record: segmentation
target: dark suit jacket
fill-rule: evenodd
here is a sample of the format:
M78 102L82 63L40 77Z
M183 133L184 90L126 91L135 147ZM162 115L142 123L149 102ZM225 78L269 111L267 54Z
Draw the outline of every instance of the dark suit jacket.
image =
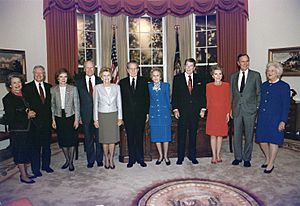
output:
M206 100L205 89L206 87L205 82L205 78L203 78L199 75L194 73L193 76L193 87L192 92L190 95L188 88L184 73L180 74L179 74L174 77L173 85L172 98L172 109L178 109L180 113L180 115L184 115L195 114L199 115L200 111L201 108L205 108L206 106Z
M129 77L122 79L119 84L121 88L122 103L123 117L126 125L126 122L134 120L135 118L140 120L143 121L143 120L149 112L149 97L148 84L145 78L138 75L135 92L133 93L130 87Z
M37 88L34 81L32 81L24 86L23 90L26 98L30 106L30 109L36 112L36 117L32 119L33 125L31 126L35 126L37 130L50 130L51 128L51 121L52 123L51 114L51 96L50 91L51 85L47 83L44 82L45 91L46 93L46 97L43 105Z
M81 119L83 123L91 123L89 122L93 120L93 97L89 94L86 83L85 74L83 77L77 80L76 81L76 88L77 86L80 102L80 111ZM102 80L98 77L95 76L95 85L102 83Z

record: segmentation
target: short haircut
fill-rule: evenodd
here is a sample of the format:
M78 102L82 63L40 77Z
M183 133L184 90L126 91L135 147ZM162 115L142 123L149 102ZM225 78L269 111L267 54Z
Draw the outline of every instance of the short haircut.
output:
M45 75L45 68L41 65L37 65L35 66L34 66L33 70L33 74L36 70L36 69L40 68L40 69L44 70L43 71Z
M69 71L65 68L59 68L55 73L55 83L58 84L59 84L58 79L59 75L63 73L66 73L67 75L67 83L71 83L72 81L71 75L70 75Z
M111 69L108 67L102 67L99 74L100 78L102 79L104 71L105 72L109 72L110 74L110 76L112 76Z
M84 62L84 68L85 68L87 63L90 62L94 65L92 66L95 67L95 65L93 61L89 60L88 60Z
M240 58L244 56L245 56L249 59L247 60L250 61L250 59L249 55L245 53L242 53L238 55L237 58L238 63L239 62Z
M139 66L137 62L133 61L129 61L126 65L127 69L128 69L129 64L136 64L136 65L138 69L138 65Z
M194 67L196 67L196 60L193 58L187 58L185 61L185 66L187 62L189 62L193 63Z
M221 65L217 64L217 65L212 66L210 73L212 75L213 75L214 71L219 70L221 71L223 76L224 76L224 67Z
M280 78L283 72L283 67L281 63L277 62L271 62L267 64L266 67L266 73L268 69L273 66L276 70L276 71L278 78Z
M11 84L11 80L14 78L17 78L21 80L22 86L24 83L24 76L22 74L14 72L15 73L12 73L7 76L7 81L6 79L5 86L8 88L10 88Z
M156 71L160 73L160 76L162 80L163 73L161 68L160 68L155 67L151 69L150 73L150 77L152 80L153 74L155 71Z

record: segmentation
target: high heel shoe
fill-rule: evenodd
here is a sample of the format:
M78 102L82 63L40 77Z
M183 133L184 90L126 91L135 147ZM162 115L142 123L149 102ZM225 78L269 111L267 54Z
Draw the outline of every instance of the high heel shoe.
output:
M269 170L265 169L264 172L264 173L269 174L273 171L274 167L274 165L271 170Z
M158 165L160 165L163 160L163 159L160 160L158 159L155 164Z
M165 159L165 162L167 166L171 165L171 161L169 159Z
M260 168L267 168L268 164L264 164L260 166L262 167Z
M115 169L115 165L111 165L113 166L109 166L110 169Z
M72 164L73 163L69 164L69 171L74 171L75 169L74 165Z
M222 161L222 159L217 159L216 161L217 163L221 163Z
M61 167L61 169L65 169L69 167L69 163L68 162L64 162L66 163Z
M105 169L109 169L111 167L106 165L104 167Z
M217 160L211 160L211 164L217 164Z
M22 183L31 184L35 183L35 181L31 179L29 181L22 179L21 175L20 177L20 182Z

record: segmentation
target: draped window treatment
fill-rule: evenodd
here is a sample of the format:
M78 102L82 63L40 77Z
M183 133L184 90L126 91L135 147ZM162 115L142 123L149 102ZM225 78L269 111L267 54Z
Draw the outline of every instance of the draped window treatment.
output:
M246 52L246 26L248 15L248 0L158 0L55 0L44 0L44 17L46 21L47 46L48 76L49 82L53 84L55 70L61 67L66 67L72 75L77 71L78 63L78 57L76 19L76 10L86 14L93 14L98 12L102 15L101 19L102 61L102 66L110 66L111 32L112 34L111 24L117 24L117 48L120 72L121 77L126 76L127 46L124 40L127 38L126 33L126 16L138 17L146 14L153 17L162 17L166 16L167 36L167 48L168 82L172 82L173 65L175 50L175 34L174 25L180 25L179 35L181 59L183 65L184 59L191 56L191 52L193 45L190 44L192 28L190 14L194 13L197 15L208 15L217 12L217 18L218 63L222 64L225 69L225 80L228 80L230 74L236 70L236 58L238 54Z

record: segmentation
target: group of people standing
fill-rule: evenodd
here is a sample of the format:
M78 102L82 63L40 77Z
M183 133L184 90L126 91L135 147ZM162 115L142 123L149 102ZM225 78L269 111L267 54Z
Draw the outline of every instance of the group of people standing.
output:
M127 70L128 76L120 81L118 85L111 83L112 77L110 68L102 68L100 72L100 78L95 75L95 67L93 61L85 61L84 66L85 75L75 81L75 85L70 84L71 78L69 72L65 69L59 69L55 75L56 86L52 87L45 81L45 69L42 65L35 66L33 70L34 80L23 87L23 80L20 74L10 74L6 85L10 91L3 99L5 115L8 122L12 143L14 160L20 170L20 181L29 184L35 183L34 178L42 176L41 170L51 174L50 159L51 153L50 149L51 127L57 131L58 143L65 157L65 162L61 168L71 171L76 170L73 163L75 146L77 142L77 129L82 123L87 161L87 168L92 168L96 162L98 167L103 166L107 169L115 169L114 156L116 143L120 141L119 126L124 124L127 136L129 161L126 167L131 168L137 162L142 168L147 166L144 160L143 140L145 123L149 121L151 139L156 145L159 156L155 164L160 165L164 160L167 166L171 164L168 154L168 145L172 141L171 128L171 110L178 121L177 165L182 165L185 155L185 145L187 133L189 141L187 157L194 165L199 163L196 157L196 140L199 118L203 118L207 113L206 132L210 137L212 154L211 164L215 164L223 162L220 154L223 137L228 135L228 123L231 117L234 123L234 159L231 165L238 165L244 160L244 167L250 167L254 132L256 125L256 140L259 144L266 158L261 167L265 168L264 173L271 173L274 168L274 163L278 150L278 145L282 144L290 105L289 85L280 79L283 71L281 64L275 62L267 64L266 73L267 81L261 85L261 77L259 73L249 69L249 56L241 53L236 60L240 70L231 75L230 84L222 81L225 72L221 65L212 66L211 73L214 82L207 83L205 77L195 72L197 62L192 58L186 59L184 72L175 76L173 81L172 102L170 98L170 85L162 80L162 70L154 67L149 74L153 82L148 83L144 77L138 75L138 64L134 62L127 63ZM31 163L32 175L28 174L26 164ZM243 145L243 135L245 140Z

